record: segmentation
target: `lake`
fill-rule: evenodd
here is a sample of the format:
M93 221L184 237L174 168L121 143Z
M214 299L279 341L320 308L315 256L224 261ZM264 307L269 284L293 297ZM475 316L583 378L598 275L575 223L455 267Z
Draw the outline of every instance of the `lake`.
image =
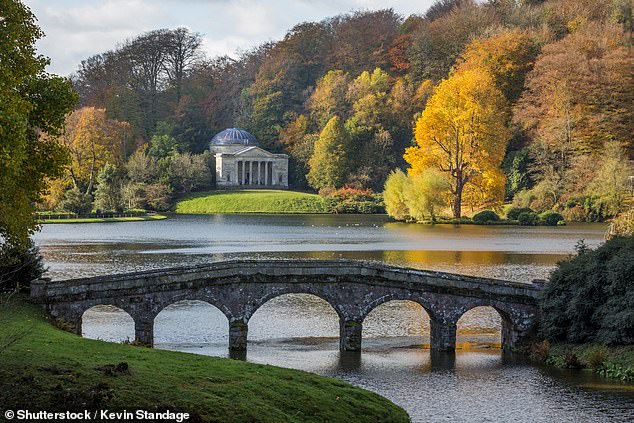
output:
M454 355L429 353L429 319L420 305L405 301L393 301L376 308L364 322L362 354L338 352L338 316L324 300L308 295L288 295L275 298L257 310L249 323L248 361L294 368L338 378L382 394L406 409L414 421L484 421L569 422L626 421L634 420L634 386L612 382L584 372L539 367L500 353L500 318L492 308L476 308L466 313L458 324L458 349ZM573 254L576 243L583 238L588 246L601 244L606 224L573 224L563 227L550 227L419 225L394 222L384 216L334 215L213 215L209 216L173 216L169 220L107 224L48 224L34 237L49 267L48 276L57 279L98 275L200 263L237 258L302 258L371 260L401 266L526 282L547 277L557 262ZM207 304L189 301L168 306L155 320L155 347L202 354L227 357L228 323L222 312ZM84 336L114 341L133 338L133 323L127 314L108 306L88 311L84 317Z

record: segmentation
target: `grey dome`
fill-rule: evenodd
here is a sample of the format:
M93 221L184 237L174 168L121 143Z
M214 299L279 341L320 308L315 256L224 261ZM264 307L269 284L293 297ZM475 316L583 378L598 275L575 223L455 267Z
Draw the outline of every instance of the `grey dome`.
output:
M213 137L211 141L211 146L234 145L257 146L258 144L256 137L250 133L242 129L234 128L229 128L220 132Z

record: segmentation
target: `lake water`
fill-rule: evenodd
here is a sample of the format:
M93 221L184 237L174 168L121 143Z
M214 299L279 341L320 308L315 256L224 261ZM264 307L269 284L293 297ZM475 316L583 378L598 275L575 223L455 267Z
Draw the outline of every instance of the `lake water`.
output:
M389 302L375 309L364 322L362 354L338 352L338 317L326 302L308 295L287 295L271 300L256 312L249 323L248 361L295 368L339 378L379 393L405 408L414 421L468 421L567 422L634 421L634 386L607 381L586 372L557 370L535 366L503 355L499 349L501 320L494 310L480 307L466 313L459 323L456 355L429 353L429 319L420 305L404 301ZM525 282L546 278L557 262L573 254L575 244L582 238L590 247L602 243L605 224L581 224L557 227L415 225L392 222L384 216L323 216L215 215L211 216L177 216L161 221L102 224L80 224L46 225L35 237L49 267L48 275L55 279L108 274L237 258L303 258L372 260L389 264ZM155 347L218 356L227 356L228 324L223 314L212 306L196 302L181 302L164 309L155 320ZM133 324L129 315L112 308L104 307L86 312L83 327L85 336L115 341L133 338Z

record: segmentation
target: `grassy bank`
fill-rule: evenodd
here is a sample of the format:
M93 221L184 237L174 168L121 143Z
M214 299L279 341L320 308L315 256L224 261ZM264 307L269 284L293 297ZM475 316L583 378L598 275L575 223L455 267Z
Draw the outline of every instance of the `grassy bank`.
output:
M634 345L618 346L607 346L596 344L571 344L561 343L551 344L543 342L533 345L531 356L535 359L549 365L561 368L581 369L594 372L605 377L629 383L634 383Z
M115 217L109 218L99 218L95 217L79 218L73 218L53 219L39 218L37 222L44 224L56 224L79 223L97 223L120 222L150 221L157 220L162 220L167 218L167 216L161 215L148 215L146 216Z
M176 213L189 214L240 213L262 213L283 214L328 213L324 200L318 195L292 191L272 190L239 190L235 191L221 191L198 193L187 197L177 202L175 209Z
M90 409L169 411L189 413L194 417L187 421L222 422L405 422L410 420L404 411L379 395L352 386L345 382L298 371L225 359L151 349L84 339L56 328L43 318L39 308L26 303L23 298L14 298L7 304L0 305L0 400L3 410L15 409L58 411ZM8 348L6 344L16 339Z

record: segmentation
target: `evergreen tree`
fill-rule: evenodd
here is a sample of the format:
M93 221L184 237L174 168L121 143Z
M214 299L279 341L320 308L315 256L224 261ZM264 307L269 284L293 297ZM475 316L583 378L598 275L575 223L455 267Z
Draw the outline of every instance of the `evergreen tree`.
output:
M310 169L306 179L313 188L318 189L329 187L339 188L343 186L346 180L348 173L348 166L349 160L348 155L349 139L349 135L341 120L338 116L334 116L328 122L322 131L315 145L313 154L309 162Z

